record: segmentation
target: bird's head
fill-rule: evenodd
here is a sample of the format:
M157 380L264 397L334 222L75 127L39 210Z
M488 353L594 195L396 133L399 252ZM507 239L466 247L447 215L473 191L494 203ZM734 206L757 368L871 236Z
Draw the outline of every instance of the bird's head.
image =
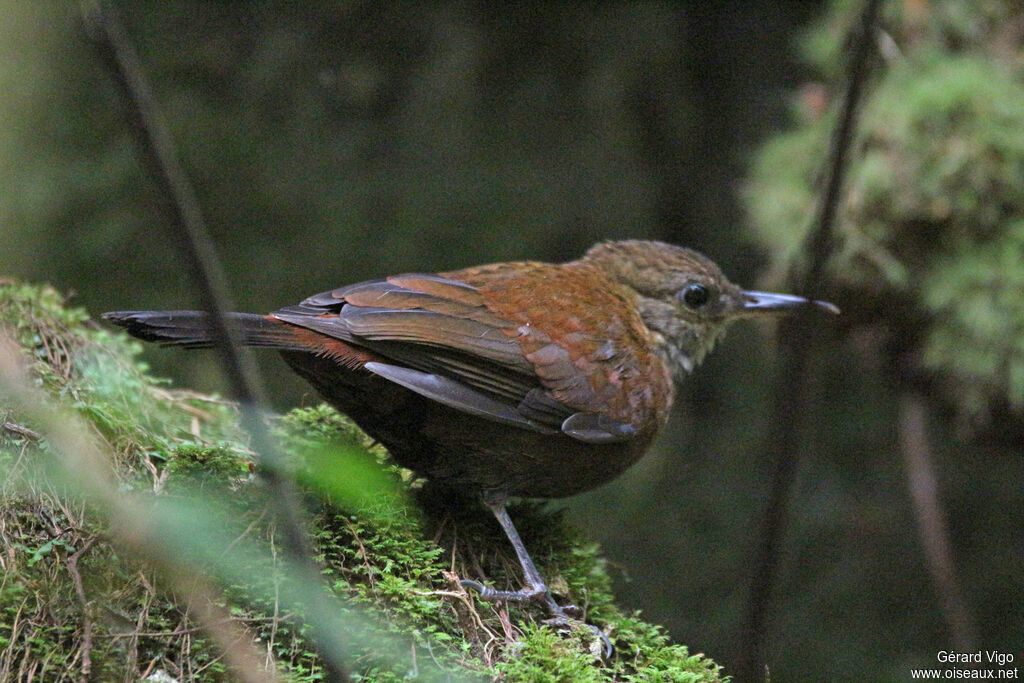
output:
M839 309L829 303L791 295L744 290L729 281L714 262L696 251L656 241L629 240L599 243L589 250L581 260L594 264L613 280L627 287L635 295L640 316L654 336L656 345L678 377L693 370L721 337L732 322L740 318L786 314L808 306L834 313Z

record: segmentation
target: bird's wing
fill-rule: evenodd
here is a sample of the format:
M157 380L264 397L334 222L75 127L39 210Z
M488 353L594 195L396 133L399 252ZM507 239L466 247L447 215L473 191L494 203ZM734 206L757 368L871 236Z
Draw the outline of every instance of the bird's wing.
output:
M534 338L538 331L494 312L482 292L476 287L440 275L408 274L360 283L315 295L296 305L271 314L281 320L372 350L387 361L368 363L363 367L371 372L436 401L474 415L537 432L562 432L585 442L609 442L630 439L637 430L611 417L591 412L584 403L577 404L565 390L569 400L559 400L551 387L586 383L565 352L559 354L557 345L549 344L528 355L522 341Z

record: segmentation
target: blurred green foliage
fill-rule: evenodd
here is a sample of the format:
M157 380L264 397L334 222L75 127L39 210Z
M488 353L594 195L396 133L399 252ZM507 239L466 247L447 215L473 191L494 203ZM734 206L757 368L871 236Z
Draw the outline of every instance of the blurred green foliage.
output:
M992 413L1010 411L1014 420L1024 417L1024 276L1024 67L1020 56L1024 40L1018 27L1024 19L1024 6L1020 2L949 0L936 3L890 3L879 42L881 53L880 74L865 105L838 228L838 247L829 269L840 307L863 315L860 323L885 323L908 368L937 384L943 400L957 409L964 425L986 426ZM780 269L795 258L802 244L801 234L790 227L807 222L816 199L817 163L834 120L806 111L803 125L767 144L756 162L747 196L755 234L770 248ZM848 26L857 3L838 3L840 8L804 42L809 60L833 80L843 60L836 37ZM872 304L889 301L881 310Z

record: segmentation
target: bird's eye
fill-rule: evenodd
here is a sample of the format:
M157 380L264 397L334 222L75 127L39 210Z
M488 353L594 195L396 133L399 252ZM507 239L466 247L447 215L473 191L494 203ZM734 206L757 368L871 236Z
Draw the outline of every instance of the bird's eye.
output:
M686 286L682 293L682 298L686 305L694 309L700 308L708 302L711 296L708 288L703 285L694 283Z

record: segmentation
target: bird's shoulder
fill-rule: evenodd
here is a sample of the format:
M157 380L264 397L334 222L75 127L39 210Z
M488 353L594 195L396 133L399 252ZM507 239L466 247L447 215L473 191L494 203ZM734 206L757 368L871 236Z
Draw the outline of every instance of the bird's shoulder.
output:
M671 375L662 357L654 351L653 333L646 327L638 309L635 292L609 278L601 269L584 262L557 264L538 262L521 262L473 268L442 274L476 288L488 310L499 318L516 323L502 331L515 340L541 382L555 400L583 411L602 414L623 422L664 422L660 407L670 405L673 391Z

